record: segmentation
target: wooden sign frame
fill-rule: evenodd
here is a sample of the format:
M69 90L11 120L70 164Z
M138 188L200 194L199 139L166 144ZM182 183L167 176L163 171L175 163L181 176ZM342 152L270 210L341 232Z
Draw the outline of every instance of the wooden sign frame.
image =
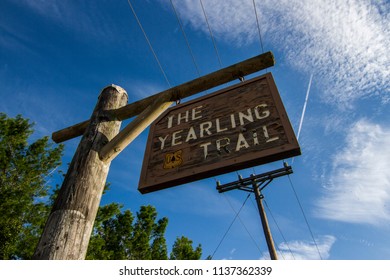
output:
M147 193L250 167L300 155L301 151L271 73L261 76L221 90L213 93L173 107L165 112L151 124L138 188L141 193Z

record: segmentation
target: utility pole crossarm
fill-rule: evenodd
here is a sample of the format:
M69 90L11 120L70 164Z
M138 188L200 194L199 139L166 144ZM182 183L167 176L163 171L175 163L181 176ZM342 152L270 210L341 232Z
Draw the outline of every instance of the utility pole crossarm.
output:
M173 102L201 92L259 71L271 67L275 65L274 55L270 52L267 52L262 54L222 69L174 87L117 109L110 110L107 113L113 116L118 120L124 120L138 115L143 112L146 108L154 103L156 99L160 98L163 95L168 97L169 101ZM52 138L57 144L79 136L83 134L89 123L89 121L84 121L53 133Z
M217 189L219 193L221 193L229 191L235 189L239 189L247 191L251 191L253 189L251 188L247 188L247 186L252 186L253 181L254 182L259 182L260 186L268 181L271 181L276 178L291 174L293 173L292 168L292 167L286 164L284 167L279 169L264 173L258 175L254 175L244 179L240 176L239 180L222 185L221 185L217 183ZM265 186L260 188L261 191Z

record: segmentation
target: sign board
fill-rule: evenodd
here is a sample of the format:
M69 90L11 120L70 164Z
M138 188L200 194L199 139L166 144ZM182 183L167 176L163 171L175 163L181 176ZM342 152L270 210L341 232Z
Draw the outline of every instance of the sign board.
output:
M230 172L295 156L300 155L300 148L281 100L271 73L264 75L182 104L168 110L151 125L138 189L142 194Z

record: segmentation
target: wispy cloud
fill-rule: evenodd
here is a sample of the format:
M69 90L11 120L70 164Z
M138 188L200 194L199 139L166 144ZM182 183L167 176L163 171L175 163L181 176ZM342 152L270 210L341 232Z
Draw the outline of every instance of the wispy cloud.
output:
M30 42L28 38L28 37L23 34L20 34L20 32L17 32L5 23L0 21L0 47L5 49L3 50L9 50L18 51L22 53L25 53L29 55L37 55L27 46ZM1 75L4 70L0 69L0 73ZM4 67L3 65L0 67Z
M243 45L251 42L256 39L256 28L255 14L252 1L227 1L209 0L203 2L206 14L211 26L213 34L219 39L227 41L231 43L232 41L237 45ZM190 24L195 29L200 30L209 35L209 30L199 0L186 0L180 1L180 5L176 5L186 24ZM265 24L264 20L260 19L261 23ZM170 2L166 0L160 0L163 2Z
M367 0L355 0L343 1L331 0L323 1L301 0L281 0L276 4L273 0L256 1L262 31L266 48L271 45L283 53L289 64L299 70L308 73L314 72L318 80L317 85L321 88L324 99L329 102L336 101L344 106L356 99L369 96L379 96L383 102L390 102L390 82L388 78L390 74L390 57L387 52L390 41L389 15L390 5L386 0L371 1ZM231 44L233 42L238 45L249 44L258 39L253 4L251 0L241 1L223 1L212 0L203 2L213 31L217 39ZM183 0L177 6L185 22L195 29L208 33L204 17L198 1L192 0Z
M306 260L327 259L329 258L331 249L336 240L335 236L327 235L316 240L316 245L314 242L302 241L293 241L286 243L281 243L279 246L279 254L283 256L284 259L288 260L292 259L299 260Z
M80 36L88 39L95 38L107 40L115 38L113 34L118 35L117 33L122 26L114 26L114 19L113 14L107 11L107 7L105 2L93 1L80 1L76 2L56 0L49 1L39 0L34 1L22 0L18 4L27 7L33 12L47 19L53 23L61 26Z
M305 73L314 73L317 79L316 86L321 89L324 100L348 107L352 101L364 97L379 96L382 102L386 103L390 102L390 57L387 52L390 41L389 15L390 3L385 0L350 0L346 1L328 0L321 1L301 0L279 0L277 6L273 0L256 0L259 21L266 49L273 48L283 53L283 58L293 67ZM123 31L123 26L114 25L112 15L103 12L107 7L100 3L98 9L95 3L84 2L80 5L67 1L30 1L24 0L20 2L37 13L88 38L113 38L113 34ZM253 0L229 1L207 0L204 4L212 30L218 41L240 46L254 43L259 40L257 30ZM182 0L176 7L184 23L208 35L208 30L199 0ZM159 0L169 7L169 0Z
M335 237L331 235L326 235L316 239L316 244L312 241L306 241L296 240L285 243L285 242L279 244L277 252L279 259L290 260L309 260L328 259L330 256L330 252L333 246L336 241ZM263 259L269 259L268 253L263 253Z
M158 93L164 90L163 86L156 83L150 82L145 82L138 80L132 80L128 82L126 81L124 84L124 86L129 95L129 98L141 99Z
M390 221L390 175L388 169L390 150L390 128L369 122L365 120L360 120L351 127L346 138L346 147L334 157L332 172L330 176L326 181L325 192L322 198L318 201L317 210L317 215L323 218L340 221L354 223L370 224L379 226Z
M56 1L58 0L50 1L46 1L40 0L36 1L22 0L20 4L30 8L34 12L53 21L60 23L66 26L70 26L74 27L79 26L80 20L77 20L77 18L85 20L87 13L88 9L81 9L76 6L68 1Z

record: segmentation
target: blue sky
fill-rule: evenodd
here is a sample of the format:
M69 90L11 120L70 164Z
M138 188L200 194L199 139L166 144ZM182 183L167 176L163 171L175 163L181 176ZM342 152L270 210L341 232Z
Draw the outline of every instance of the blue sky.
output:
M264 49L275 53L276 65L268 70L272 72L292 124L297 134L310 76L313 75L307 108L299 140L303 155L294 159L291 183L287 177L276 180L264 191L270 225L280 258L292 259L327 259L390 259L390 173L387 167L390 156L390 96L389 87L390 61L388 50L390 43L389 15L390 3L383 0L316 1L306 0L255 0ZM34 138L41 137L89 118L101 89L110 84L120 85L128 92L130 103L169 88L126 0L104 1L85 1L1 0L0 5L0 71L1 97L0 110L12 117L21 114L36 123ZM166 238L170 247L177 236L185 235L203 247L203 257L213 254L246 197L246 193L235 191L220 195L215 189L215 179L225 183L236 180L236 172L141 196L137 189L147 134L146 130L112 162L108 179L112 188L101 203L118 202L135 212L141 205L150 204L156 207L160 216L168 216L169 222ZM166 0L145 1L131 0L132 4L146 32L172 87L199 77L170 2ZM202 0L213 33L223 67L260 54L261 48L252 0L234 1ZM252 197L246 204L215 254L213 259L254 259L267 258L267 251L255 203ZM216 71L220 67L199 0L172 0L181 20L201 75ZM238 172L245 177L282 167L281 161ZM64 169L72 157L80 138L65 142ZM316 242L314 243L294 191L298 196ZM58 175L52 179L54 184L59 179Z

